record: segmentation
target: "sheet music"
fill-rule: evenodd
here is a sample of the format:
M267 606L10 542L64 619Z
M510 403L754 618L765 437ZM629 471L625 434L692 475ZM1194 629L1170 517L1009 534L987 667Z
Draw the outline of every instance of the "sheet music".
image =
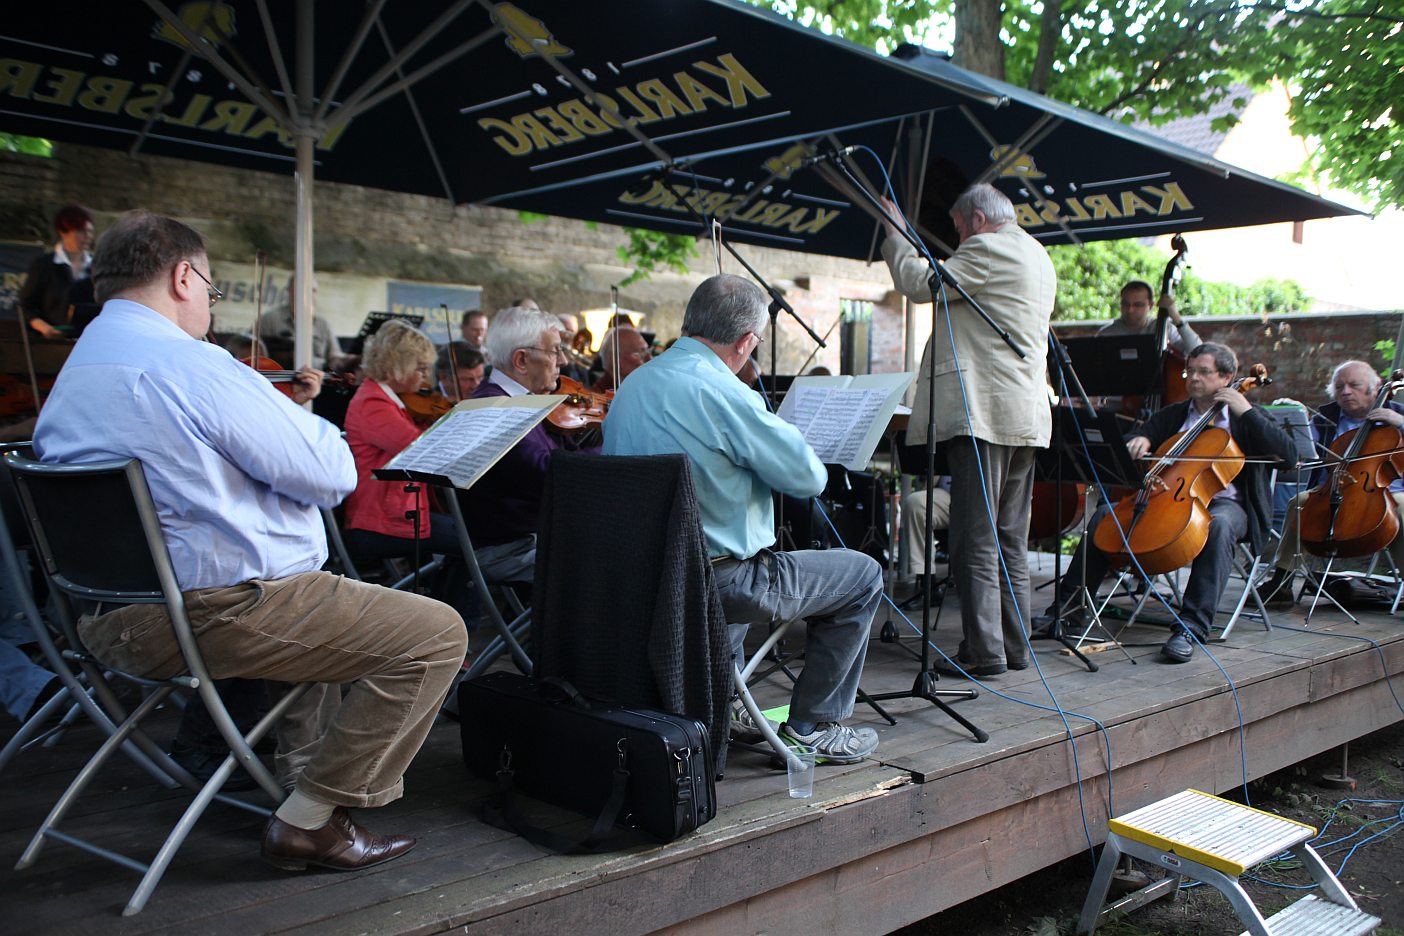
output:
M910 373L894 374L796 378L777 415L796 426L822 462L860 470L865 467L912 377Z
M387 471L403 471L449 479L456 488L467 489L553 409L565 397L559 396L532 396L512 398L483 398L462 402L382 468Z

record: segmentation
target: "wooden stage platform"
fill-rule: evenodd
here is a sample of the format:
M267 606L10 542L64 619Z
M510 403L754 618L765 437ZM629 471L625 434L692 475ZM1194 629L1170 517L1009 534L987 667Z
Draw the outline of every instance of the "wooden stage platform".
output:
M785 778L758 755L733 749L716 820L681 841L593 857L554 857L477 819L477 808L489 785L465 777L456 724L440 723L409 773L405 799L364 816L373 828L418 835L419 848L396 862L355 875L274 872L256 858L260 823L244 812L216 806L205 815L143 914L125 920L119 915L137 875L51 841L34 869L18 874L12 866L39 820L95 742L92 729L76 729L55 749L24 752L6 771L0 817L0 899L9 932L423 934L469 927L475 932L626 934L664 929L702 933L882 933L920 919L1087 849L1083 815L1093 842L1104 838L1110 777L1114 812L1121 813L1190 786L1218 793L1275 770L1401 719L1384 674L1404 671L1404 619L1362 612L1359 626L1330 611L1317 613L1307 634L1241 621L1228 643L1210 646L1238 692L1203 651L1185 666L1156 662L1164 629L1139 625L1125 632L1135 663L1114 650L1096 655L1101 671L1091 674L1049 642L1035 643L1037 659L1075 734L1081 797L1067 731L1059 714L1018 704L1052 705L1037 668L992 679L978 700L958 703L961 712L990 732L981 745L928 703L906 700L889 704L899 724L890 727L861 705L855 715L882 735L877 760L850 767L820 767L813 800L790 800ZM118 850L148 858L185 800L155 789L146 776L122 763L106 772L72 828ZM907 688L917 669L906 648L873 640L863 681L869 693ZM951 654L960 629L952 600L941 618L937 642ZM774 676L759 698L779 703L788 692ZM1301 627L1299 611L1274 616L1280 624ZM1074 712L1100 720L1104 733Z

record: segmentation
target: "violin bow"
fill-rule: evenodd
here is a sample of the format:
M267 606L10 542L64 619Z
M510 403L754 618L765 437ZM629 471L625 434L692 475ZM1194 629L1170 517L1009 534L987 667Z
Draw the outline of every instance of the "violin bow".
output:
M456 400L462 401L463 397L454 348L455 341L452 332L448 308L446 303L441 303L446 330L448 355L452 373Z

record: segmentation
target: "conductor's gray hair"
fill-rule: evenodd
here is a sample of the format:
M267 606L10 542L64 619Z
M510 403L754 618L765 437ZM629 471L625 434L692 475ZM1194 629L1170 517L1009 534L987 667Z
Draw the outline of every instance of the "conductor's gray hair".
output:
M990 224L1000 225L1014 221L1016 216L1012 203L1008 197L988 183L980 183L970 187L957 198L951 209L951 215L957 215L968 225L974 225L974 212L979 210Z

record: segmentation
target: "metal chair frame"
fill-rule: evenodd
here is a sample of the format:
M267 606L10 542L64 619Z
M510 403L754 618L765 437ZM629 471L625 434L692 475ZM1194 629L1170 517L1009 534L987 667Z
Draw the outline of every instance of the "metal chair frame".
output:
M80 465L41 464L12 451L4 456L13 476L33 542L65 620L72 620L69 598L97 601L101 604L164 604L188 673L167 679L148 679L114 671L123 678L150 689L149 694L104 741L53 806L16 865L18 871L34 865L46 839L60 841L144 874L122 913L127 917L142 910L189 833L213 800L267 817L272 810L219 792L237 766L245 769L276 804L286 793L252 750L311 684L294 685L246 735L240 733L222 702L195 639L141 464L133 458ZM141 739L140 724L179 688L199 693L230 752L208 781L200 783L158 751L160 768L196 795L148 864L60 831L60 823L113 753L128 741ZM108 529L109 545L88 541L87 548L110 556L119 546L134 556L148 555L150 570L127 571L121 581L85 582L77 549L63 544L66 538L49 536L74 521L73 499L59 504L49 487L82 488L102 488L92 500L131 512L138 529ZM99 663L88 653L76 657L90 675Z

